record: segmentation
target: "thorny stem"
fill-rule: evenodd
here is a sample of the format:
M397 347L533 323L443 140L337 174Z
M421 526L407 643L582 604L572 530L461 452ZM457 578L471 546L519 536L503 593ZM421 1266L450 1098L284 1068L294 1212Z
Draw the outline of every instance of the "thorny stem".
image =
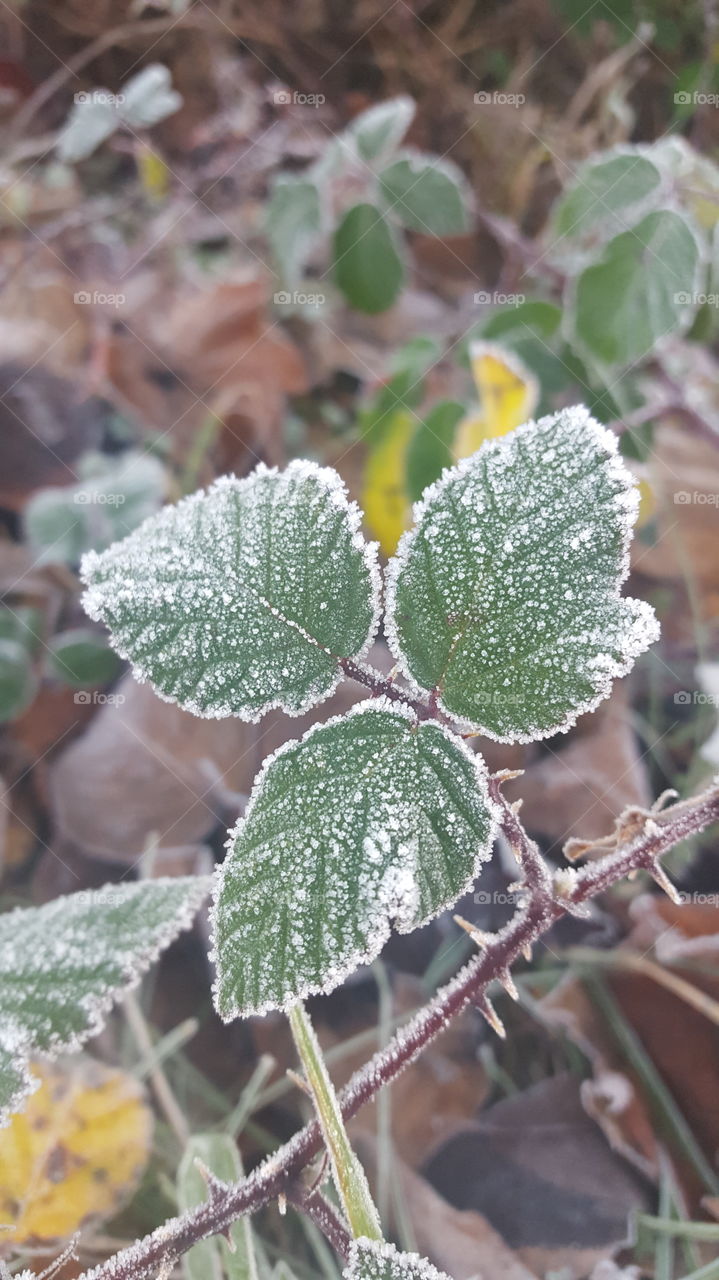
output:
M360 664L349 658L341 658L340 665L346 676L368 688L374 696L382 696L410 707L420 719L436 719L436 712L431 705L412 696L406 689L396 685L374 668Z
M307 1215L322 1232L342 1259L348 1260L352 1238L336 1207L317 1189L307 1191L296 1185L287 1189L287 1200L296 1208Z
M539 872L532 846L511 806L501 798L502 822L510 842L518 848L527 890L527 899L503 931L486 941L486 946L378 1053L356 1072L338 1096L343 1118L349 1119L382 1088L394 1081L451 1019L472 1003L483 1004L485 988L508 972L509 966L567 912L573 911L632 872L643 869L652 874L658 870L658 859L676 844L719 821L719 784L708 791L656 814L646 814L642 825L612 852L569 875L563 873L563 896L558 896L555 881ZM236 1184L216 1189L208 1203L169 1221L148 1236L83 1274L80 1280L150 1280L165 1263L174 1261L199 1240L224 1231L241 1215L257 1211L280 1194L290 1194L302 1169L324 1148L321 1127L316 1120L309 1123L246 1178ZM501 779L492 779L493 792L497 796Z

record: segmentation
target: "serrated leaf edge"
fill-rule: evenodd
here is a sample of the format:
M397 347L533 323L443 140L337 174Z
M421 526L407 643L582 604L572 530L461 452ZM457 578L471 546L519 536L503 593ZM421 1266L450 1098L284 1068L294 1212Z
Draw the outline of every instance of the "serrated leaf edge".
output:
M607 664L597 693L570 711L561 721L545 730L530 730L522 734L500 735L488 727L460 716L448 709L439 694L436 704L459 730L471 730L500 743L527 743L542 740L569 730L581 715L591 712L610 695L613 681L627 674L638 656L659 638L659 625L654 610L647 602L631 597L622 597L620 589L630 573L630 550L633 528L639 511L639 491L634 477L622 459L614 433L594 419L584 405L576 405L538 419L532 419L504 436L484 442L478 451L451 467L445 468L438 480L426 489L421 499L413 505L413 526L402 534L396 553L388 563L385 574L386 608L384 626L387 643L412 693L424 698L428 691L414 679L402 649L395 621L396 594L399 576L406 564L416 531L428 508L450 482L471 469L479 455L486 456L503 452L516 437L531 434L536 427L545 427L568 414L594 434L598 447L603 448L614 478L622 482L622 490L615 495L614 504L622 530L622 549L612 596L636 607L634 623L627 633L622 659Z
M436 721L421 722L409 705L380 696L358 702L346 712L314 725L302 737L285 742L265 759L256 777L243 815L229 832L225 845L228 855L215 871L209 922L210 926L210 960L215 970L212 991L214 1005L219 1017L227 1023L239 1018L264 1015L278 1009L286 1011L299 1000L334 990L360 966L370 963L380 952L388 940L393 927L400 933L406 933L425 925L438 916L466 893L474 883L484 862L490 859L501 815L498 806L492 801L487 788L488 771L483 758L447 727ZM477 850L471 872L456 894L419 923L402 924L386 912L373 931L372 946L355 952L343 966L335 965L332 978L321 984L304 983L280 1005L273 1001L266 1001L257 1006L234 1003L224 1010L220 1008L219 956L217 949L217 917L226 868L236 842L261 795L265 775L278 758L324 729L367 712L391 712L414 724L430 723L456 748L462 752L474 769L478 785L483 793L489 819L487 842Z
M382 580L378 559L378 542L366 540L362 532L362 514L356 502L349 499L347 488L339 475L333 468L321 466L310 460L294 459L285 469L260 463L245 477L239 478L232 474L221 476L209 486L170 505L177 509L200 503L222 488L232 488L239 492L251 488L254 478L301 473L305 476L314 476L325 489L331 501L347 518L353 547L361 554L370 579L372 614L365 641L355 653L343 656L359 661L366 657L376 638L382 613ZM204 710L163 692L152 680L147 669L135 661L110 627L105 623L100 601L93 598L93 592L101 592L88 581L88 576L99 561L123 543L125 538L115 542L103 552L90 551L83 556L80 565L80 576L86 587L80 602L90 618L106 626L111 646L120 657L129 663L134 677L140 685L147 682L161 701L176 705L201 719L229 719L224 712L210 709ZM290 707L280 698L271 699L264 703L259 711L241 706L231 714L245 722L257 723L273 709L279 709L292 718L298 718L331 697L344 677L338 663L334 680L318 695L311 692L299 706ZM163 507L160 511L143 522L133 534L162 517L167 508ZM309 639L331 657L335 656L306 633ZM304 628L293 623L293 628L305 635Z
M210 890L212 877L200 877L161 877L147 881L131 882L131 887L139 892L149 887L175 888L184 882L188 885L188 896L152 943L139 950L130 962L125 963L120 981L102 995L86 997L80 1005L87 1017L87 1028L66 1040L56 1034L49 1046L40 1051L33 1046L32 1040L23 1027L11 1024L3 1017L0 1023L0 1045L14 1060L13 1064L23 1080L4 1108L0 1108L0 1128L5 1127L23 1101L41 1085L28 1068L30 1057L49 1062L61 1054L75 1052L102 1029L105 1017L120 996L136 988L144 974L181 932L191 927L198 910ZM62 912L62 905L75 895L60 896L39 907L17 907L0 915L0 930L3 921L27 912L46 911L48 915ZM116 894L124 886L108 882L100 888L84 891L84 897L101 898L104 893Z
M362 1267L362 1254L373 1254L378 1261L394 1262L400 1265L404 1263L413 1267L424 1280L450 1280L449 1276L435 1267L429 1260L414 1252L401 1251L389 1242L373 1240L366 1237L360 1237L351 1242L348 1264L343 1273L344 1280L363 1280Z

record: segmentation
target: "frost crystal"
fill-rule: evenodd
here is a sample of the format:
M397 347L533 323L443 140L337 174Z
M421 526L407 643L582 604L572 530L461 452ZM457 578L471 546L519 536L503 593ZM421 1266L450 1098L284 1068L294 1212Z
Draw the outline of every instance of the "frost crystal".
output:
M495 813L487 792L484 764L456 737L436 723L418 722L410 709L382 698L359 704L348 714L312 728L300 741L288 742L264 763L243 819L229 836L227 862L218 870L213 917L216 1007L225 1020L288 1005L312 993L334 989L355 967L376 957L388 938L391 920L403 932L415 929L456 900L472 883L491 850Z
M90 617L107 623L115 649L131 662L137 678L150 680L160 695L201 716L256 719L275 706L297 716L332 693L340 677L339 658L361 657L372 642L378 623L380 590L375 545L365 543L360 530L360 515L335 472L308 462L294 462L283 472L260 465L248 478L223 477L210 488L165 509L102 554L90 553L82 561L82 576L88 587L82 601Z
M392 649L413 688L438 689L439 706L463 723L501 741L531 741L570 728L579 714L593 709L610 691L612 679L625 674L659 633L654 613L645 602L620 597L620 587L629 572L629 544L638 506L633 480L618 454L616 438L579 406L522 426L509 436L486 443L476 454L444 473L415 506L416 527L404 535L388 573L387 630Z
M345 1280L450 1280L446 1273L441 1272L428 1261L415 1253L401 1252L387 1242L361 1238L352 1242L348 1266L343 1273Z
M103 888L58 898L40 908L19 908L0 916L0 1125L6 1124L11 1113L37 1085L27 1067L31 1055L52 1056L75 1049L101 1029L105 1014L120 994L131 988L181 930L189 926L210 885L205 878L192 877L107 885Z

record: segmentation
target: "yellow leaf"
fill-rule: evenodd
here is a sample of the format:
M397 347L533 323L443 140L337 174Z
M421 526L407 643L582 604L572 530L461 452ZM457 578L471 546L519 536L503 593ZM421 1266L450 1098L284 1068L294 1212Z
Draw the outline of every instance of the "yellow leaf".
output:
M139 1085L129 1075L103 1066L87 1058L56 1064L33 1063L33 1074L42 1081L24 1111L14 1116L9 1126L0 1131L0 1222L9 1224L11 1229L2 1233L3 1243L64 1239L93 1218L103 1219L115 1213L136 1185L149 1156L153 1121Z
M163 201L169 190L170 172L167 166L159 155L149 146L143 145L138 147L136 154L136 161L141 185L146 195L156 201Z
M390 555L394 553L400 536L411 523L411 506L406 489L406 454L415 429L416 419L409 411L397 410L368 456L365 468L362 503L367 523L384 553Z
M539 390L536 378L514 354L492 343L476 341L470 345L470 364L479 396L479 409L469 413L458 425L453 451L456 459L468 457L477 450L485 440L505 435L532 417L538 401Z
M647 524L653 517L656 511L656 496L649 482L646 478L639 478L639 485L638 483L640 501L637 522L637 528L641 528Z

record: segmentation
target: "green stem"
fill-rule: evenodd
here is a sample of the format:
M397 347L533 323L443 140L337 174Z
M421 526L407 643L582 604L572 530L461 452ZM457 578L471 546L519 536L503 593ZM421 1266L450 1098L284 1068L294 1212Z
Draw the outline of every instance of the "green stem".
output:
M382 1234L378 1213L372 1200L365 1174L350 1144L336 1095L326 1067L320 1046L310 1020L302 1004L298 1003L290 1009L289 1019L296 1047L310 1087L332 1166L335 1181L353 1236L381 1240Z

